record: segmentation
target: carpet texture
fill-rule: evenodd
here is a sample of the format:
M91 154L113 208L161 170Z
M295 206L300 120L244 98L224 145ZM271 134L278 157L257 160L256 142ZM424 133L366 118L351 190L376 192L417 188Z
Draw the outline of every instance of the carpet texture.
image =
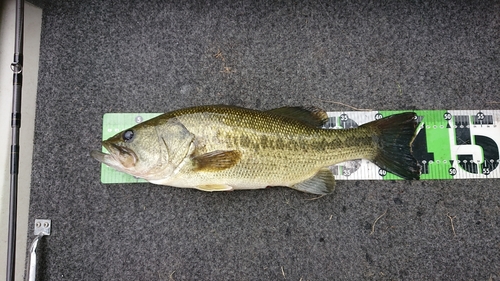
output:
M360 108L381 109L498 109L500 93L500 1L288 1L100 1L34 0L43 10L43 16L30 214L30 223L36 218L52 219L52 234L41 243L39 280L500 280L500 180L412 181L338 181L335 193L319 199L287 188L221 193L213 193L144 184L100 184L100 164L89 156L90 150L100 148L102 114L110 112L164 112L188 106L208 104L227 104L259 109L268 109L290 105L316 105L328 110L349 110L331 102L341 102Z

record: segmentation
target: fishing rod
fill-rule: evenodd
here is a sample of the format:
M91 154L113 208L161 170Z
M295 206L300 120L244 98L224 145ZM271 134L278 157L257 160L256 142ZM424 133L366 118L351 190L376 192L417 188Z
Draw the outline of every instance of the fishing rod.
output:
M17 225L18 182L19 158L19 137L21 122L21 98L22 90L23 52L24 10L24 0L16 0L16 13L15 38L14 59L10 69L13 71L13 89L12 108L11 125L12 131L10 161L10 192L9 215L8 238L8 249L6 277L6 281L13 281L15 276L16 235Z

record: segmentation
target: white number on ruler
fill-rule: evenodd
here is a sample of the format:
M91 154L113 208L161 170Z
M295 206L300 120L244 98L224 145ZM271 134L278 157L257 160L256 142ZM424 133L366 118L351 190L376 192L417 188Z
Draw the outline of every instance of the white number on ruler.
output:
M383 177L387 175L387 171L383 169L379 169L378 174Z
M452 168L454 167L451 168L448 170L450 175L453 176L454 176L458 173L457 172L456 168Z

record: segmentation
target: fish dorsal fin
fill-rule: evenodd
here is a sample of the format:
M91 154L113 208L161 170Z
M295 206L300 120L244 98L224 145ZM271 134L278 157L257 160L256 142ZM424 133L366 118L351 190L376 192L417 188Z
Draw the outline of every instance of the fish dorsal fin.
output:
M284 107L273 109L266 111L266 112L274 114L288 117L299 121L307 125L315 127L320 127L325 124L328 119L328 115L325 111L321 109L316 107L311 106L309 107Z
M200 190L209 192L220 191L230 191L234 189L231 186L222 184L213 184L211 185L205 185L197 186L196 188Z
M200 171L218 171L227 169L234 166L239 162L241 158L241 152L234 150L226 151L218 150L196 156L192 158L192 160L195 166L195 170Z
M335 180L333 175L331 171L327 168L323 168L314 176L304 181L291 186L291 188L308 193L323 195L328 194L333 192L335 187Z

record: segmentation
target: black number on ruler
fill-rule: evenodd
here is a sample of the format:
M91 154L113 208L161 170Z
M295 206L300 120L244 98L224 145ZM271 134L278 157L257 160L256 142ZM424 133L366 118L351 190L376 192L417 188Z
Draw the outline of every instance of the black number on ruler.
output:
M476 174L480 173L477 159L475 162L474 155L470 152L476 150L482 152L484 161L480 166L481 170L481 173L487 175L497 168L499 164L498 159L500 159L500 153L498 145L494 140L487 136L481 135L472 135L470 129L470 116L464 115L460 116L455 116L455 126L456 124L455 132L456 144L460 146L468 147L470 153L464 154L458 154L457 157L458 162L461 168L470 173ZM480 112L473 117L474 121L473 120L474 125L479 124L493 124L493 115L485 115L481 112ZM472 145L472 138L474 141L475 145ZM461 149L466 151L468 149Z
M383 118L383 115L379 113L378 112L375 116L375 120L378 120Z
M448 112L446 112L443 116L444 119L448 121L452 119L452 114Z

